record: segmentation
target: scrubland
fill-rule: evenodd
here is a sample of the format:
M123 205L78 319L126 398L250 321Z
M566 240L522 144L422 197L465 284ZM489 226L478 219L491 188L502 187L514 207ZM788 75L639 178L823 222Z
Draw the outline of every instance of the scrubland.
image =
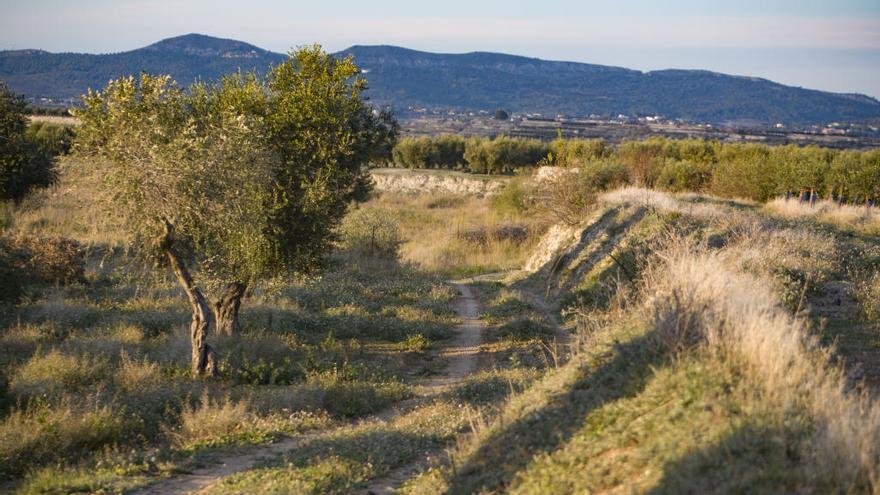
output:
M321 274L283 282L250 295L243 303L239 335L210 337L220 357L220 378L193 379L189 372L188 310L166 271L130 256L111 219L97 219L80 184L81 168L64 169L60 183L4 210L5 236L47 273L27 279L20 302L5 305L0 333L0 467L4 490L26 493L121 492L172 486L175 480L223 460L280 445L257 464L218 476L208 488L211 493L352 493L379 484L406 493L750 492L875 493L880 489L880 362L877 216L857 207L777 201L766 203L630 188L581 195L560 224L558 197L544 195L517 179L496 199L448 195L377 194L351 212L340 230L339 247ZM423 385L447 370L440 352L457 332L456 291L446 280L466 278L481 303L480 320L485 324L476 373L438 392L424 392ZM54 237L77 241L76 250L62 249ZM57 276L81 264L82 276Z

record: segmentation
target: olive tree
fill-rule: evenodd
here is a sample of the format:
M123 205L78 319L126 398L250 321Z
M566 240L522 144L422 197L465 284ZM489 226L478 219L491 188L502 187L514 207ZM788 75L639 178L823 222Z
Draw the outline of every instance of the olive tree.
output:
M363 195L370 187L367 165L396 138L397 126L387 114L374 114L361 97L366 86L351 58L338 60L314 45L294 51L288 60L271 69L265 78L238 74L214 84L197 84L181 90L168 76L143 76L112 81L102 92L89 92L78 115L81 121L73 151L102 169L102 198L110 213L117 214L138 251L165 258L191 304L192 372L197 375L216 372L216 353L207 342L209 330L231 333L237 328L239 302L248 289L269 279L318 268L349 202ZM213 305L196 283L197 279L208 287L225 287Z

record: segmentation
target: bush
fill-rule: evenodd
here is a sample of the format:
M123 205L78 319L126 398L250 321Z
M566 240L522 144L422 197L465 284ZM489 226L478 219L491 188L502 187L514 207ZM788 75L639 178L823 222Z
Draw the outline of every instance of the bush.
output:
M514 342L522 342L537 339L548 341L552 339L554 335L552 328L541 322L531 318L519 318L503 325L498 329L501 336L506 340Z
M392 258L397 258L399 248L403 241L399 229L397 221L388 213L377 209L369 208L361 208L353 211L343 219L340 229L340 241L343 248L352 252L373 257Z
M442 135L435 137L408 137L400 140L392 150L392 158L395 165L410 168L417 168L430 169L434 168L449 169L458 169L464 167L465 138L454 135Z
M565 169L563 173L556 174L543 186L542 191L543 200L539 203L559 220L570 225L574 225L579 223L595 202L598 192L610 190L628 183L629 169L622 164L612 159L605 159L587 163L576 169Z
M20 271L28 274L30 278L44 283L59 284L80 283L85 282L85 266L84 255L78 242L59 236L44 237L29 234L19 233L8 238L3 241L8 248L15 253L14 258Z
M712 170L708 163L698 163L690 161L680 161L672 159L667 159L665 163L661 168L655 183L656 187L673 192L682 192L686 191L699 192L703 191L710 183Z
M597 160L605 159L611 156L614 150L606 145L604 141L600 139L576 139L572 140L558 139L551 143L548 159L548 164L565 167L580 167L587 163Z
M77 356L65 354L56 349L45 354L38 354L33 356L13 374L10 386L13 392L21 396L36 397L46 395L55 395L66 391L75 392L80 392L85 390L102 379L108 367L106 361L98 358L91 359L87 356Z
M464 157L471 172L492 174L511 173L522 167L534 167L547 156L549 149L547 145L537 140L517 139L500 136L492 140L480 138L472 138L467 141Z
M234 402L228 397L223 401L212 401L206 393L196 407L186 404L181 412L179 429L166 431L177 447L190 449L199 447L224 445L235 442L243 434L247 433L252 419L247 401Z
M15 303L19 301L23 294L23 288L25 280L25 275L21 269L23 261L17 252L13 251L11 247L6 239L0 238L0 302L7 303Z
M114 412L108 407L85 409L65 404L50 407L44 404L39 404L30 409L13 411L0 423L0 477L6 478L19 476L36 467L50 463L78 457L106 445L122 443L136 434L136 427L122 415Z
M527 188L525 180L521 177L516 177L508 182L499 194L492 197L491 202L492 208L501 213L508 214L520 214L525 212L530 208L532 192Z
M20 201L32 188L49 186L54 180L54 162L51 155L41 150L39 146L27 137L27 105L23 97L12 92L4 83L0 82L0 199Z

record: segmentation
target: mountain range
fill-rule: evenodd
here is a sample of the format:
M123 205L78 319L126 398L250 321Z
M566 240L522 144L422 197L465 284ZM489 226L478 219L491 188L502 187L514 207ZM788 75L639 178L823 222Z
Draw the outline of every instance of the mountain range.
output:
M495 53L437 54L390 46L352 46L336 55L353 55L370 87L367 94L374 104L391 106L401 115L418 108L493 111L500 108L513 112L576 116L659 115L670 118L709 123L747 122L769 124L781 122L791 125L821 124L836 121L860 122L880 119L880 101L864 95L832 93L784 85L760 78L735 76L700 70L662 70L646 72L617 67L581 63L552 61ZM102 88L110 78L143 72L169 74L183 85L196 80L213 80L236 70L264 72L270 65L279 63L287 57L243 42L193 34L163 40L133 51L109 54L52 53L41 50L0 50L0 77L16 91L31 97L70 101L91 88Z

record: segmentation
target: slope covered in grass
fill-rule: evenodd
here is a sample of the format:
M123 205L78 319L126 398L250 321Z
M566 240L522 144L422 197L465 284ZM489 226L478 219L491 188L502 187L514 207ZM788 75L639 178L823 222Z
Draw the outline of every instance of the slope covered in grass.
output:
M556 304L570 317L581 349L573 359L509 402L495 421L474 433L450 458L407 484L406 493L545 493L622 492L681 493L876 492L880 478L880 406L840 363L850 356L821 344L822 325L830 316L821 310L828 284L870 275L878 265L871 243L828 228L769 218L753 206L693 196L673 196L642 190L625 190L604 195L601 208L571 244L544 258L543 267L520 285L557 294ZM619 223L641 210L640 218ZM857 283L845 290L858 292ZM846 315L853 321L865 317Z

